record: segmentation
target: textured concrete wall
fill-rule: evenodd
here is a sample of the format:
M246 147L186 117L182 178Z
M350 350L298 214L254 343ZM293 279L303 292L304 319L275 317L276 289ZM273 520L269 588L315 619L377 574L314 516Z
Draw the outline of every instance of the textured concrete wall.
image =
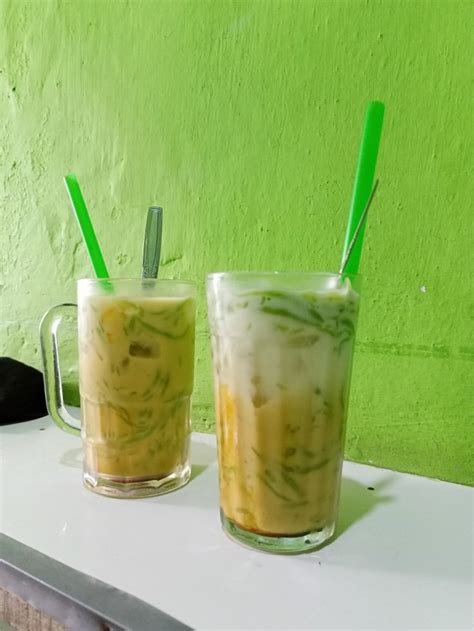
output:
M391 0L216 2L117 2L104 0L63 2L0 1L0 73L1 343L0 352L39 365L37 324L47 307L74 296L74 280L91 272L61 179L71 169L79 175L110 270L116 275L138 275L146 207L159 202L166 209L162 276L195 278L200 288L194 426L211 431L214 423L203 280L207 271L231 269L336 269L341 251L365 101L376 98L386 101L386 121L378 172L382 182L370 219L363 260L365 286L354 372L347 454L352 459L463 482L474 482L469 456L473 437L467 386L474 356L472 282L467 265L471 247L468 172L472 163L467 146L472 120L470 110L471 4L470 0Z

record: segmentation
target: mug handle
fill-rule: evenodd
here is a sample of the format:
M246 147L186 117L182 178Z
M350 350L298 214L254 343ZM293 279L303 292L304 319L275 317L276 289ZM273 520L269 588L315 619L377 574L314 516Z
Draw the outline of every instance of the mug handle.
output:
M73 303L66 303L50 308L43 317L40 324L40 339L44 372L44 381L47 409L53 420L59 428L73 435L80 436L80 420L69 413L65 407L62 386L57 337L58 328L64 316L77 316L77 305Z

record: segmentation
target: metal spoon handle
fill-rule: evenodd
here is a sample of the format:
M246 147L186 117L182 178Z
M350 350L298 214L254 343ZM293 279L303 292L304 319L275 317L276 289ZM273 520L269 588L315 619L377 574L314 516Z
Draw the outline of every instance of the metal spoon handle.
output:
M148 210L144 241L142 272L142 278L157 278L160 259L162 236L162 225L163 209L160 207L150 207Z
M368 212L374 197L379 184L379 180L377 179L374 184L373 188L370 194L363 212L361 216L358 224L348 248L345 256L342 262L338 273L343 274L348 261L350 257L351 253L366 219Z

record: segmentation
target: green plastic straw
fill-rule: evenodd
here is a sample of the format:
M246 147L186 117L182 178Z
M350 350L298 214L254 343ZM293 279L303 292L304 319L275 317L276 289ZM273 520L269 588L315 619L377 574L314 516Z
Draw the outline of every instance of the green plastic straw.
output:
M150 207L148 210L144 242L142 270L142 277L156 279L158 275L162 239L163 209L160 207Z
M376 165L382 130L385 106L382 102L372 101L367 106L364 125L351 203L342 259L344 261L355 232L372 190ZM365 229L365 222L361 229L345 267L345 273L350 274L358 273Z
M79 184L77 178L74 174L68 174L64 179L75 214L82 233L83 237L96 277L100 279L105 278L109 278L109 274L88 212Z

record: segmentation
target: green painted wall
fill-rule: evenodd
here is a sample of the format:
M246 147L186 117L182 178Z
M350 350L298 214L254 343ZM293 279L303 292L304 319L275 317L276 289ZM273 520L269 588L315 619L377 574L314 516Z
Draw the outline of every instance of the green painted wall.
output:
M74 279L91 274L61 178L73 169L82 182L109 265L115 275L138 275L146 207L155 202L165 207L163 276L195 278L200 284L194 427L210 432L214 427L209 350L202 279L207 271L233 269L336 269L340 255L365 102L373 97L386 101L387 112L378 172L382 184L370 220L363 260L365 286L354 372L347 455L351 459L467 483L474 483L472 464L472 408L468 404L468 384L474 360L472 282L468 267L471 246L468 173L472 163L467 138L472 130L471 106L472 4L469 0L345 0L224 2L193 1L40 1L0 0L0 64L1 352L39 366L37 329L40 316L51 305L74 297Z

